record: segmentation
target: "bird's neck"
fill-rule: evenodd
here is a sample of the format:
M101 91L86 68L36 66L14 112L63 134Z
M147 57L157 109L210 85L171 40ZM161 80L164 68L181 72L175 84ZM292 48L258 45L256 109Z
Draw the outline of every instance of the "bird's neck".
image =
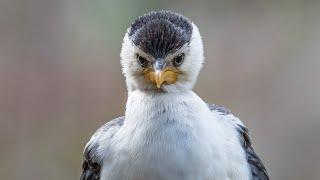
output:
M137 90L129 92L128 97L125 116L126 116L126 122L132 126L139 126L139 124L148 124L157 125L157 123L160 123L165 120L172 119L176 119L178 120L187 118L184 116L193 116L192 112L193 113L202 113L203 109L207 109L206 107L206 103L200 98L192 91L186 91L177 93L155 92L150 92L144 91Z
M185 105L192 102L193 101L197 100L201 100L193 91L175 92L153 91L149 91L136 90L132 91L129 91L128 96L128 98L126 106L126 113L132 113L143 112L145 113L151 111L157 111L161 109L174 110L176 106L177 107L184 104Z

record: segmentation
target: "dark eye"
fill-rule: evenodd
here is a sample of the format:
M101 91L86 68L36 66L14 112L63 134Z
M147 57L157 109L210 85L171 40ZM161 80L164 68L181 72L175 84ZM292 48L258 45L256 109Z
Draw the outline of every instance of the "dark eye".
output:
M174 66L178 67L179 66L183 63L185 54L183 53L181 54L180 54L173 59L173 62Z
M149 61L145 58L139 55L137 55L137 59L140 66L144 68L148 67L149 65Z

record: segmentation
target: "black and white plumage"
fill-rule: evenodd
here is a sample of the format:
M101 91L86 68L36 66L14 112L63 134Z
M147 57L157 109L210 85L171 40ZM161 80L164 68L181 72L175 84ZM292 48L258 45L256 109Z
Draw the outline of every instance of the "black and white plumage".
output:
M91 180L95 179L108 180L165 180L169 179L180 180L211 179L226 180L237 180L242 179L269 180L265 167L252 148L247 129L239 119L233 115L225 107L207 104L192 91L204 59L201 36L196 26L182 15L168 11L158 11L149 13L136 19L128 30L124 38L121 54L121 62L128 89L128 97L125 116L117 118L103 125L92 137L85 147L81 180Z

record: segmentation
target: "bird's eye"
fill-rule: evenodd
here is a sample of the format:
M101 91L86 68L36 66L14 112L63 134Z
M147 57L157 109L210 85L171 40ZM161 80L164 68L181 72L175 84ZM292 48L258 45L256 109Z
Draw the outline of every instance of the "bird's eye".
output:
M149 63L149 61L145 58L139 55L137 55L137 59L140 66L144 68L148 67Z
M173 59L173 62L174 66L178 67L179 66L183 63L185 54L183 53L180 54Z

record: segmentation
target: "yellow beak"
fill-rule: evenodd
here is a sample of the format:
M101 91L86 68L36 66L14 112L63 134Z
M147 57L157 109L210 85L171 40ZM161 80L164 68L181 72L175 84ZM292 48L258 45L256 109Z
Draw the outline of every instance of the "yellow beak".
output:
M155 70L150 68L145 70L143 73L144 73L144 76L147 81L155 83L155 85L158 87L156 88L160 88L163 83L168 84L172 84L176 82L178 77L178 74L181 72L175 68L171 67L166 67L165 69L161 70Z

